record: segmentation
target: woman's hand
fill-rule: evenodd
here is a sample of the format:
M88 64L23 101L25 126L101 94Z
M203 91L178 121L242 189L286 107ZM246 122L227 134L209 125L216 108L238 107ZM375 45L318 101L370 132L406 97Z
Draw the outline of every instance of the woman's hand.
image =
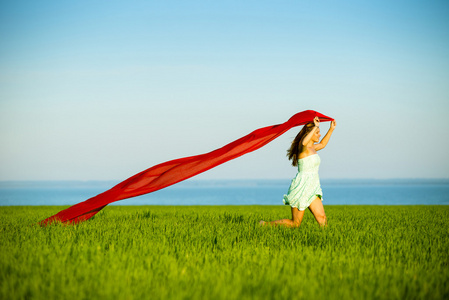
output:
M327 144L336 126L336 121L334 120L332 120L330 124L330 127L328 131L324 137L320 142L320 143L314 145L316 151L323 149Z
M316 116L313 121L315 126L318 127L319 127L320 123L320 121L318 117Z
M330 129L333 129L331 130L335 129L336 125L336 120L332 120L334 121L331 121Z

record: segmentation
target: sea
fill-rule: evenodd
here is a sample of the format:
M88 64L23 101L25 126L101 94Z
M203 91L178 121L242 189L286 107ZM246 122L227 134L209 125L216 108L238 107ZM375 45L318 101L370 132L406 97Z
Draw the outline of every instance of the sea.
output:
M283 205L283 195L287 193L291 179L283 179L267 180L259 179L255 180L188 180L149 194L115 202L110 205L169 205L173 206L194 205ZM449 179L322 179L323 205L449 205ZM119 182L111 181L0 181L0 206L43 206L72 205L88 199L109 189Z

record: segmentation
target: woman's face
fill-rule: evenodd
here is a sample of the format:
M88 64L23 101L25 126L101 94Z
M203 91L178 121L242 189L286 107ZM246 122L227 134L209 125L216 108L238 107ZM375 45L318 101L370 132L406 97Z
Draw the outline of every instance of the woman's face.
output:
M319 139L321 136L319 127L315 132L312 137L312 141L315 142L319 142Z

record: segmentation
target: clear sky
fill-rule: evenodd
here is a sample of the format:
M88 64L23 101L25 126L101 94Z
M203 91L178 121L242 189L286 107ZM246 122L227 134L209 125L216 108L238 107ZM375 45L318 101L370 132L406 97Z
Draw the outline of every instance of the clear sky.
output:
M171 159L209 152L260 127L281 123L300 110L312 109L337 119L337 127L328 146L319 153L322 159L320 174L321 178L449 178L449 49L449 1L102 1L10 1L0 2L0 180L121 180L154 165ZM294 129L261 149L200 175L198 179L244 178L292 178L296 172L285 156L286 150L299 129ZM328 128L330 123L322 123L322 135Z

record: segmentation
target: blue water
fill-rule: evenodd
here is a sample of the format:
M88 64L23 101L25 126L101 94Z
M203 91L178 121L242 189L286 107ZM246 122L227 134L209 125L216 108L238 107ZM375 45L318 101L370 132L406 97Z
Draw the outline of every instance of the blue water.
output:
M284 180L231 180L199 181L189 180L150 194L116 202L112 205L283 205L282 201L283 195L287 192L291 179ZM393 180L321 180L324 199L323 205L449 205L449 179L417 180L397 179ZM94 196L112 187L119 182L105 181L59 181L17 182L0 182L0 206L25 205L72 205Z

